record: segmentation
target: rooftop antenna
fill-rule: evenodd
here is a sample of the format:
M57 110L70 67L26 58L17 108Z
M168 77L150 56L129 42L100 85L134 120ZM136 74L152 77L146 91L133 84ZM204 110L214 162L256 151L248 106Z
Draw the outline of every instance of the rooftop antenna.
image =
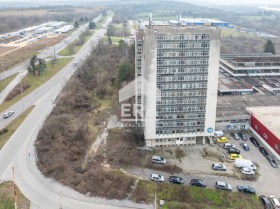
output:
M152 22L152 13L150 13L149 16L149 24L148 28L150 29Z

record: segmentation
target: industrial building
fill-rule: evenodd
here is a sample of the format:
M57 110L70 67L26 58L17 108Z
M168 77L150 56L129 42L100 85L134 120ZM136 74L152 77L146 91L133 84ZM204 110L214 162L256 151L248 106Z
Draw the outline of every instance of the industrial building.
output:
M250 123L250 129L258 138L269 150L279 161L280 159L280 128L279 130L280 124L280 106L272 106L268 107L261 107L247 108L247 110L250 114L251 118Z
M154 25L150 23L149 26L136 32L136 45L135 49L136 57L136 67L135 72L136 82L136 101L139 112L143 113L141 116L137 115L136 120L144 122L144 133L147 146L153 147L158 146L167 146L204 144L206 137L212 135L215 125L217 98L218 75L220 52L220 31L217 27L207 26L190 26ZM142 81L138 79L140 76Z
M260 107L265 107L269 108L271 106L280 106L280 98L268 92L268 94L241 95L229 96L218 96L217 101L217 106L216 119L215 130L250 130L250 122L251 118L250 114L246 110L247 108Z
M220 68L224 70L233 76L272 76L279 75L280 77L280 56L271 54L272 53L253 53L251 54L243 54L237 55L227 54L221 55L220 64Z

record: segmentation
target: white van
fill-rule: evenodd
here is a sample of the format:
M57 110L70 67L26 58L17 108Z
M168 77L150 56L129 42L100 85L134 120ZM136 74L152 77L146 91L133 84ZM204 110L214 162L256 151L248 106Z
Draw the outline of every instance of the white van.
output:
M252 161L245 159L235 159L235 162L234 163L235 167L240 168L249 168L253 170L256 170L256 166L252 163Z
M214 137L222 137L224 135L223 131L215 131L214 133Z

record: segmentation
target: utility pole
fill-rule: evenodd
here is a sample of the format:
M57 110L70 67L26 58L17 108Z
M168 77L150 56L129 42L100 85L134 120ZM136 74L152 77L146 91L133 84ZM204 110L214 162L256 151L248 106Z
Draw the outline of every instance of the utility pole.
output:
M15 209L17 209L17 195L16 191L15 176L14 167L12 167L13 177L13 188L14 198L15 204L14 202Z

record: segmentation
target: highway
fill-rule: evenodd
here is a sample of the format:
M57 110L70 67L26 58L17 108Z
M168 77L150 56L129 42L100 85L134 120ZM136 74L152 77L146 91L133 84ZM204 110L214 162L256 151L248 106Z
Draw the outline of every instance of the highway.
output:
M98 29L95 34L79 51L75 56L75 58L53 77L44 84L23 99L23 106L21 100L9 108L15 111L14 115L8 119L0 118L0 129L4 127L15 117L32 105L36 106L4 146L0 152L0 181L12 180L12 167L14 167L15 173L15 180L17 185L21 191L31 202L31 209L56 209L60 208L71 209L90 209L94 208L101 209L152 208L152 206L137 204L129 201L107 200L100 198L88 197L77 192L51 179L47 179L41 174L36 165L36 157L34 147L34 143L38 133L46 119L54 107L54 101L66 83L76 70L73 66L74 61L80 63L89 55L93 44L97 43L99 37L101 37L106 33L106 29ZM107 19L106 26L111 21L111 17ZM47 54L53 52L49 48ZM61 46L63 49L65 46Z

